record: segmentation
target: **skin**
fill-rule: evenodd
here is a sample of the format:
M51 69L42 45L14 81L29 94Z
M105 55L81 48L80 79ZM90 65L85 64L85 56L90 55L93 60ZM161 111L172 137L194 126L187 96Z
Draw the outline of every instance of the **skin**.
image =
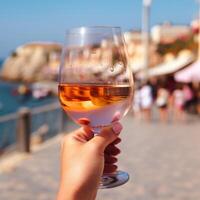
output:
M57 200L94 200L96 196L100 179L103 173L111 173L116 171L117 167L115 164L117 161L116 155L120 154L120 151L115 145L121 141L118 136L122 129L122 125L118 122L114 122L111 127L103 129L100 134L94 137L92 132L89 127L81 128L71 133L64 137L61 147L61 166L60 185L59 190L57 196Z

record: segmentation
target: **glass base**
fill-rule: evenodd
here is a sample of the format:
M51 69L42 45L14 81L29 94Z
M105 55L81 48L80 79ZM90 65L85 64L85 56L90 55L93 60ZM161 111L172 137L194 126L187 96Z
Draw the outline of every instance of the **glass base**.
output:
M99 187L101 189L112 188L125 184L129 179L129 174L125 172L121 171L117 171L117 172L110 174L105 174L101 177L101 181Z

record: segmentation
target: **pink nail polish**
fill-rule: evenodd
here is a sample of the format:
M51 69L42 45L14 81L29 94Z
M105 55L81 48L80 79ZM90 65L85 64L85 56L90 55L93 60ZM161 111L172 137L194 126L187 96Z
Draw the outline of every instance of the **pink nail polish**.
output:
M119 134L121 131L123 127L122 126L119 122L115 122L115 124L114 122L112 128L114 132L114 133Z

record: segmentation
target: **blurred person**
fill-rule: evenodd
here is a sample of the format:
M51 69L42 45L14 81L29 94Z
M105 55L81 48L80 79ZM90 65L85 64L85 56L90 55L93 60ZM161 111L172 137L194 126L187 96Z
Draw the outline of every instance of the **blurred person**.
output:
M156 101L158 88L158 82L157 78L153 77L150 79L150 84L152 91L153 102L154 101Z
M141 117L141 101L140 90L140 86L136 84L135 83L136 87L135 85L134 95L133 102L133 108L132 106L133 110L133 113L136 118L140 119Z
M200 93L199 95L200 91L200 83L196 82L194 82L192 83L193 93L193 98L191 112L194 113L199 113L198 109L200 109L199 107L200 101Z
M140 91L141 104L142 114L143 118L147 121L151 121L151 109L153 102L152 90L150 85L148 81L144 83L141 88Z
M194 97L194 93L192 89L192 84L184 84L183 89L184 96L184 100L185 102L184 107L186 110L190 110L193 103Z
M198 87L197 94L197 113L200 114L200 82Z
M200 92L199 90L198 95L197 108L197 112L200 116Z
M104 128L99 135L93 136L93 133L89 127L81 128L65 136L61 145L61 166L60 183L59 190L57 196L57 200L94 200L96 196L101 177L103 173L112 173L116 171L117 167L114 163L118 162L116 156L120 151L115 145L121 141L118 137L122 129L122 125L118 122L114 122L111 127Z
M176 87L176 88L173 93L173 107L174 119L178 121L180 121L184 120L184 104L185 102L184 97L184 93L182 87L181 83L180 85L179 83Z
M176 88L176 83L172 74L171 76L167 76L165 83L166 81L166 88L171 95L173 92Z
M168 118L168 107L169 97L169 93L167 89L163 87L160 86L158 90L157 95L156 104L159 109L159 113L160 121L163 122L167 122Z

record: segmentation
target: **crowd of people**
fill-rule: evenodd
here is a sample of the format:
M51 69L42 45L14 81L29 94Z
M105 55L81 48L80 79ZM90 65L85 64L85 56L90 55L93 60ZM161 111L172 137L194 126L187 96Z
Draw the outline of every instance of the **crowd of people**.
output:
M152 115L153 111L157 109L159 114L158 117L161 122L168 122L169 120L174 121L185 121L188 113L200 114L200 83L193 84L191 83L177 83L172 79L162 80L154 79L144 81L136 81L136 83L133 104L133 112L136 118L142 119L147 121L151 121L153 119Z

